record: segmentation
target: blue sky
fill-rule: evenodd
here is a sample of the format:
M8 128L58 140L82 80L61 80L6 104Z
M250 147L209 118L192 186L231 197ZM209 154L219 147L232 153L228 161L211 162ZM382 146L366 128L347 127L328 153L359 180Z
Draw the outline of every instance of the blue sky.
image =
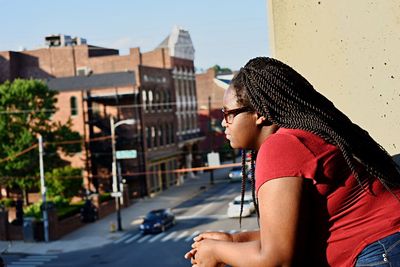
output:
M173 26L178 25L189 31L196 51L195 58L195 64L198 69L205 69L216 64L236 70L246 63L252 57L269 54L266 0L115 0L111 1L101 0L70 0L66 1L44 0L0 0L2 14L0 18L0 51L10 50L17 51L23 47L29 50L44 46L44 36L58 33L86 38L89 44L119 49L121 54L127 54L130 47L139 47L144 52L154 49L172 30Z

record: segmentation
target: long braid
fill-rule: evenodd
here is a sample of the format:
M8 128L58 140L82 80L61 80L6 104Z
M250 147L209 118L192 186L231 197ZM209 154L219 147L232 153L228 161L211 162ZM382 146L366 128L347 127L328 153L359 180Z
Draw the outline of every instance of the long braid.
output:
M259 223L259 213L258 202L258 198L256 198L255 189L255 168L256 152L257 151L253 150L251 152L251 183L252 197L255 208L255 209L257 216L257 220Z
M243 208L244 197L246 188L246 150L243 149L242 152L242 172L241 189L241 201L240 212L239 221L240 227L241 229L241 225Z
M332 102L316 91L308 81L289 66L277 60L269 58L256 58L248 62L232 81L237 94L239 103L252 106L256 111L278 126L288 128L305 130L314 133L340 149L346 162L360 185L364 188L363 182L359 176L357 164L361 163L369 174L378 178L386 188L400 185L400 175L394 162L388 153L370 137L368 133L355 124L344 114L335 107Z

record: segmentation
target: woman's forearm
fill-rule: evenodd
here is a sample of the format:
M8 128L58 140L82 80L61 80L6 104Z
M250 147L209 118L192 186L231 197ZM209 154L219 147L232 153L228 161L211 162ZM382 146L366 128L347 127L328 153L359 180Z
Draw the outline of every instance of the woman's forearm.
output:
M243 266L244 267L250 266L254 267L283 266L277 257L273 255L272 251L268 251L268 249L261 249L261 244L259 240L244 242L232 242L216 241L213 245L213 251L216 259L219 261L231 266L239 267Z
M253 231L241 232L234 234L232 234L233 243L234 242L246 242L260 240L260 233L258 229L257 231Z

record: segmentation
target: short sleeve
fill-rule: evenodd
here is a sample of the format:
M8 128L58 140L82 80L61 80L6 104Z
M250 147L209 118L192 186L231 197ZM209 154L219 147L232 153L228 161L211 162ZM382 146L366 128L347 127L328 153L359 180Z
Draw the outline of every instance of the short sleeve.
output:
M257 155L255 176L256 178L256 191L258 192L259 188L266 182L273 179L284 177L302 177L314 180L317 167L317 159L309 149L294 135L276 133L267 138L260 148Z

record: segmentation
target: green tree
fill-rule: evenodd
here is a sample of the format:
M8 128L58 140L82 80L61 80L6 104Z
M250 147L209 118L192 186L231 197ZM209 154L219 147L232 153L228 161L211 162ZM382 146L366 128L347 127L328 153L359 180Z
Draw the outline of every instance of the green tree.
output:
M216 64L217 65L215 65L212 67L215 71L217 75L222 74L231 74L232 72L232 70L230 68L222 67Z
M70 198L76 195L82 187L83 180L82 179L82 170L78 168L74 168L70 166L64 166L66 167L56 168L51 171L46 173L45 177L46 181L47 192L50 197L61 196L65 198Z
M0 159L9 159L1 161L0 168L0 177L7 178L5 184L12 187L21 189L26 205L28 201L26 192L34 187L37 187L39 174L38 148L31 149L25 153L17 154L36 144L38 135L41 134L45 143L44 152L45 169L47 170L68 165L69 164L60 158L59 150L68 155L81 151L81 143L67 144L60 144L61 141L74 140L80 140L80 134L71 130L71 120L63 125L57 122L51 120L52 116L56 111L55 105L57 92L49 89L46 84L41 81L31 79L29 80L17 79L12 82L8 81L0 85Z

